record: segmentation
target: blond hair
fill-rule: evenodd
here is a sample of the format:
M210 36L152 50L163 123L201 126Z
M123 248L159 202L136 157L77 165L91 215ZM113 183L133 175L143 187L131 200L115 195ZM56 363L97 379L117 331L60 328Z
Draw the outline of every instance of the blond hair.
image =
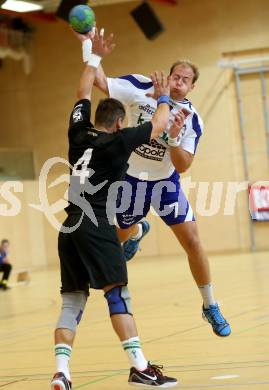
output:
M176 66L181 65L184 67L188 67L191 68L194 74L192 82L193 82L193 85L198 79L200 74L197 66L190 61L185 59L183 60L179 60L177 61L171 66L170 71L170 75L172 74Z

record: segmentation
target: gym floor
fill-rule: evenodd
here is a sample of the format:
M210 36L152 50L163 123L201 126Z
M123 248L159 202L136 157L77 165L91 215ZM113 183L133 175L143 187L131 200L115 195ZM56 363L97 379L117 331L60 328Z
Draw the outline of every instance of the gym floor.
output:
M215 293L224 314L232 325L232 335L226 339L215 336L210 326L201 319L201 298L191 276L187 262L184 258L169 257L163 258L138 258L129 263L130 290L132 294L134 311L145 354L147 358L157 364L164 364L167 373L180 379L180 389L241 389L246 390L269 389L269 308L268 304L269 286L269 254L264 251L253 254L240 254L211 256L210 260L214 279ZM0 291L0 345L1 353L0 376L0 388L11 390L23 390L50 389L49 382L55 370L53 350L53 329L60 310L59 279L58 268L36 271L31 274L31 282L27 285L14 284L12 289L6 292ZM79 327L71 364L74 389L117 390L128 389L128 361L111 327L104 298L102 292L93 291L82 321Z

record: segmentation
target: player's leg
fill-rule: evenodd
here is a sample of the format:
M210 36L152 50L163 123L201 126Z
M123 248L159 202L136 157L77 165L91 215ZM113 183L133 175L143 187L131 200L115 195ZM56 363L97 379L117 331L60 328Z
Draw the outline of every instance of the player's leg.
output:
M76 248L85 267L88 271L90 286L96 289L104 289L108 304L113 326L123 344L123 346L128 352L132 347L137 356L135 360L139 368L143 368L147 362L142 353L134 320L132 316L129 292L127 286L128 279L126 262L123 257L122 249L118 239L115 226L109 224L108 220L104 217L98 217L98 226L96 226L85 216L81 224L80 229L72 234ZM159 383L160 377L167 384L169 380L164 378L161 374L151 374L151 378L145 379L155 386ZM133 366L131 381L137 383L138 370ZM150 373L157 370L151 366L145 367ZM139 377L139 384L143 383Z
M9 289L8 285L7 285L10 274L12 270L12 265L9 263L2 263L0 266L0 272L4 272L3 273L2 279L0 283L0 288L4 290L5 290Z
M150 208L151 190L151 186L149 182L140 180L127 175L126 176L125 180L132 188L131 201L128 209L123 212L118 212L116 213L118 227L117 228L118 236L123 245L124 256L126 261L131 260L139 249L139 243L150 230L150 226L148 222L142 219L146 216ZM118 205L120 207L124 193L119 194Z
M161 387L163 388L177 386L177 380L163 375L159 367L150 364L144 356L141 346L140 340L138 336L137 329L132 312L131 303L131 299L127 285L117 284L104 287L104 290L109 309L111 321L114 329L120 340L123 348L127 355L131 368L129 378L129 383L133 385L155 387Z
M193 276L196 282L203 299L203 313L211 324L214 332L220 336L228 336L231 331L230 326L221 314L213 294L213 287L211 281L209 262L201 243L199 236L197 227L192 209L180 186L177 173L174 173L167 181L164 187L158 185L158 192L153 188L152 203L155 210L163 220L172 230L179 242L187 253L190 268ZM170 182L174 185L173 191L169 190Z
M153 193L152 204L155 210L166 224L170 227L180 243L182 245L188 256L190 268L194 278L198 286L202 286L210 284L210 276L209 263L201 244L193 212L191 207L180 186L178 179L178 175L175 172L163 187L158 187L161 193L154 189ZM212 291L208 291L212 295L205 296L210 303L215 303ZM168 187L172 183L174 187L174 191L168 191ZM205 302L206 307L209 303Z
M130 238L137 235L139 232L139 227L137 223L135 223L135 224L127 228L123 228L117 227L117 232L120 242L122 243L126 241Z
M198 286L202 286L210 284L211 280L209 262L201 243L198 232L197 225L195 221L187 221L189 222L180 223L169 226L182 246L186 252L188 256L189 264L192 274ZM213 295L213 292L210 293L212 294L204 295L205 305L214 304L215 302Z
M149 231L150 229L150 224L145 220L141 220L140 222L136 223L130 228L124 229L123 227L121 228L118 227L117 230L118 236L120 240L123 244L123 248L124 256L125 260L128 261L132 259L140 248L140 242ZM142 218L144 217L139 217Z
M202 247L199 237L192 209L181 188L179 182L178 174L175 173L166 181L160 181L158 187L156 186L153 191L152 200L152 205L155 211L172 230L176 237L187 253L189 260L190 268L194 278L198 286L210 284L210 273L208 260ZM210 304L214 298L212 296ZM163 182L163 186L160 185Z
M54 339L55 343L56 373L53 378L51 385L53 390L68 390L72 388L71 381L71 376L69 368L69 361L71 357L72 349L77 327L81 319L87 300L87 296L85 292L81 291L76 291L68 293L62 293L62 308L58 322L55 331Z
M52 390L69 390L72 388L71 381L71 376L69 368L69 361L71 357L72 349L77 327L81 319L87 300L89 288L88 286L87 271L80 260L80 257L72 241L71 234L65 234L60 231L58 243L58 247L61 269L62 295L62 307L61 311L54 334L55 344L56 373L53 378L51 384ZM71 219L78 217L69 217L65 223L72 226L77 223Z
M210 269L209 262L201 243L198 232L197 226L195 221L191 221L189 222L181 223L169 226L188 255L189 265L193 276L196 282L203 299L203 315L211 324L214 332L219 336L223 337L228 336L231 332L230 326L221 313L218 305L214 297L212 284L210 274Z

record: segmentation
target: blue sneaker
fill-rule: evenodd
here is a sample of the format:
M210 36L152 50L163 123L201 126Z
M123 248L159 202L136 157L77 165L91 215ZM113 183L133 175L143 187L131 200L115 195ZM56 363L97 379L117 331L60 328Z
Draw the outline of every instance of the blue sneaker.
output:
M139 244L140 242L143 238L149 231L150 230L150 226L148 222L145 220L141 222L140 222L142 226L142 234L141 238L137 240L135 239L130 239L125 242L124 241L123 247L124 257L126 261L127 261L131 260L139 249L140 249Z
M210 323L215 334L221 337L226 337L230 335L231 333L231 329L229 324L223 316L220 311L220 309L217 303L214 305L210 305L208 309L204 308L204 305L202 309L203 311L202 315L205 321L207 321Z

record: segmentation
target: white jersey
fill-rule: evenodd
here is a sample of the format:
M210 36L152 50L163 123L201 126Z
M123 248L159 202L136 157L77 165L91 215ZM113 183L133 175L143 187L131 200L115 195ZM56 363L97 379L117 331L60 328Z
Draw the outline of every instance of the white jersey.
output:
M170 99L170 118L167 130L156 140L151 140L150 144L142 145L135 150L130 157L128 162L129 166L127 173L131 176L145 180L156 180L165 179L171 176L175 169L172 163L168 143L168 139L169 129L173 121L174 115L179 109L184 108L190 112L186 119L180 134L180 147L194 155L203 129L203 122L189 100L185 99L178 102ZM128 121L128 126L134 127L140 125L146 121L150 121L157 108L157 101L145 95L153 92L153 86L150 79L141 75L134 74L116 78L108 78L108 87L110 97L120 100L127 107Z

